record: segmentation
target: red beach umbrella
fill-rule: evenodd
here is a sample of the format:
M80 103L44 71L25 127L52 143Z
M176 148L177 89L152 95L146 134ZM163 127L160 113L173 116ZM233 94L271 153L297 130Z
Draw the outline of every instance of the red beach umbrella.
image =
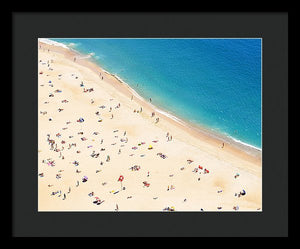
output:
M123 174L122 176L121 174L118 180L118 181L122 182L124 178Z
M118 177L118 181L120 181L121 183L121 190L123 187L122 186L122 181L124 180L124 176L123 175L120 175L119 179Z

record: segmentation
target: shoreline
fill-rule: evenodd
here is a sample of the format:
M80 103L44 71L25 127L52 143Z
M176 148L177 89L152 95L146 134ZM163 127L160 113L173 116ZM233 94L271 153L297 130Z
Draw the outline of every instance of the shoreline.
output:
M124 84L128 87L135 97L139 98L140 100L148 103L153 109L154 110L158 112L165 117L172 119L172 120L181 124L184 126L187 126L192 129L195 129L195 131L206 134L224 142L228 143L237 148L239 148L245 152L250 154L253 155L257 155L260 153L262 153L262 149L255 146L239 140L233 137L228 135L222 134L219 132L215 132L212 130L208 128L204 127L204 125L194 123L184 119L176 116L177 115L170 113L167 109L166 111L163 107L157 106L153 104L146 101L145 98L140 95L127 83L121 78L117 75L109 72L103 69L102 69L104 72L112 76L118 81L122 84ZM88 59L91 57L81 57L81 59Z
M46 39L38 39L38 44L51 48L50 50L62 54L70 60L73 61L74 56L78 59L75 62L90 69L97 74L100 72L105 74L110 78L109 83L118 91L122 93L127 97L134 96L136 101L146 109L149 111L157 113L169 122L178 127L182 128L197 139L204 139L205 141L210 143L214 146L218 144L219 146L224 142L226 146L226 149L230 152L242 153L249 160L258 162L262 160L262 149L256 147L220 133L212 131L205 127L182 119L170 113L166 110L147 101L141 96L127 83L118 76L105 70L94 61L91 54L82 54L78 51L63 44L58 42Z

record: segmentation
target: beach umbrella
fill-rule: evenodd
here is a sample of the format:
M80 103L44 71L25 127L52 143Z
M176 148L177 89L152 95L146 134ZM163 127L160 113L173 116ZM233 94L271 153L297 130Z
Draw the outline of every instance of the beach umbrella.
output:
M124 176L122 175L120 175L118 179L119 182L120 180L121 184L121 190L122 188L122 181L124 180Z

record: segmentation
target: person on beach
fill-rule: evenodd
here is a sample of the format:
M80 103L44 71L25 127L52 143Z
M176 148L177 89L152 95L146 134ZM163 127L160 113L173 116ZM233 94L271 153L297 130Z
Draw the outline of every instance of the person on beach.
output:
M152 100L152 99L150 98L149 100L151 104Z
M246 195L246 192L243 188L242 192L241 190L238 197L240 197L242 194L242 196Z
M238 176L239 178L239 173L235 173L237 174L234 176L235 180Z
M76 57L74 57L74 63L76 61Z
M222 143L222 147L220 148L224 148L224 143Z
M238 209L239 211L239 206L234 206L233 209L237 211Z
M155 112L152 112L151 118L152 117L156 116L155 115Z

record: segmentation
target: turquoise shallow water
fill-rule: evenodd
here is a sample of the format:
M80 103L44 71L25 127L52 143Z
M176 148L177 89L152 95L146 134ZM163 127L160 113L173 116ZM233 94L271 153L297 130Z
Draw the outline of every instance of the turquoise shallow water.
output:
M261 138L262 134L261 117L262 108L261 97L262 84L261 79L261 52L262 46L261 39L50 39L64 44L84 54L92 53L92 59L104 69L120 77L146 99L152 98L152 103L178 117L201 126L261 149Z

